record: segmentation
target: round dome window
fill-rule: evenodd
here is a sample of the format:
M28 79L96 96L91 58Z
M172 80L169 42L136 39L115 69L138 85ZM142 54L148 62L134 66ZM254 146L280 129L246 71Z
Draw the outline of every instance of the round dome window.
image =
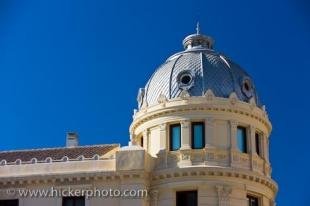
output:
M187 90L190 89L193 85L194 80L193 75L191 71L183 71L182 73L181 71L177 77L177 80L179 88L183 90Z
M192 76L189 74L183 74L182 76L181 74L180 81L181 83L185 85L189 84L192 80Z

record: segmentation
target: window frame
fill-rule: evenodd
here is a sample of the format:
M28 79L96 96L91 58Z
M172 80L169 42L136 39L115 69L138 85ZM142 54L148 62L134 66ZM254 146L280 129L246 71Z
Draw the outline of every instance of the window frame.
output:
M249 151L248 146L248 128L246 126L240 125L238 127L237 125L236 137L236 141L237 147L239 151L245 154L248 154ZM240 147L239 149L239 144L238 139L239 141L238 132L240 129L244 131L244 137L243 142L245 151L244 149L244 152Z
M196 122L191 122L191 148L194 149L203 149L205 146L205 123L202 121L194 121ZM194 144L195 142L195 131L194 133L195 129L193 128L197 125L201 125L202 127L202 147L200 148L195 148Z
M181 147L181 135L182 137L181 124L179 123L173 123L175 124L170 124L169 127L169 150L172 151L176 151L180 149ZM175 149L173 149L173 137L172 139L173 132L173 128L175 127L179 127L180 129L179 141L180 145L179 143L179 148Z
M249 192L246 196L247 200L247 204L248 202L249 206L253 206L249 204L250 200L250 198L256 198L257 200L258 205L256 206L262 206L262 198L260 196L250 193Z
M262 140L263 136L261 132L260 131L256 131L255 134L255 151L258 156L262 157Z

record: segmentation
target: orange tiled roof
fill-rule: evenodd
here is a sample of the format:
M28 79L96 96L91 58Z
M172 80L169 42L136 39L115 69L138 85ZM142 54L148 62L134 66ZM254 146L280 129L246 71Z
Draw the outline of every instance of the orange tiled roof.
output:
M44 149L22 150L8 151L0 152L0 161L5 160L7 163L14 162L19 159L23 162L27 162L32 160L30 159L36 158L38 162L39 161L44 161L49 157L53 160L60 160L64 157L68 157L70 159L76 159L81 156L83 156L86 158L92 158L96 155L102 156L103 155L107 153L113 149L119 147L119 145L117 144L105 144L103 145L80 146L74 147L51 148Z

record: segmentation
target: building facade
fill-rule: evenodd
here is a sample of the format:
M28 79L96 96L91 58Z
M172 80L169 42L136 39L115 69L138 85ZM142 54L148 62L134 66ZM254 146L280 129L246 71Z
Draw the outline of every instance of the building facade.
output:
M108 145L78 146L78 136L74 133L68 133L66 147L58 148L0 152L0 206L84 206L100 206L104 205L115 206L259 206L274 206L278 185L271 179L271 167L269 159L269 138L272 128L264 106L260 101L252 78L238 65L226 56L214 50L214 42L212 38L201 34L198 27L197 32L183 39L184 50L168 58L152 75L144 88L138 89L138 109L134 111L133 121L130 127L130 141L128 146L122 147L116 144ZM47 191L48 194L30 195L28 191ZM75 191L85 191L80 194L68 195L68 188ZM147 195L138 195L138 191L147 191Z

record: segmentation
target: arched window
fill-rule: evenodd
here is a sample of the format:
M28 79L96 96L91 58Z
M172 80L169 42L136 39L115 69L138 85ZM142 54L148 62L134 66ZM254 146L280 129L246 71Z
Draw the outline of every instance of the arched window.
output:
M204 123L202 122L193 122L191 126L192 134L192 149L201 149L203 148L205 144L204 131Z
M238 126L237 129L237 146L240 151L244 153L247 153L247 141L246 128L244 127Z
M181 125L179 124L172 124L174 125L170 125L170 150L173 151L180 149L181 145Z

